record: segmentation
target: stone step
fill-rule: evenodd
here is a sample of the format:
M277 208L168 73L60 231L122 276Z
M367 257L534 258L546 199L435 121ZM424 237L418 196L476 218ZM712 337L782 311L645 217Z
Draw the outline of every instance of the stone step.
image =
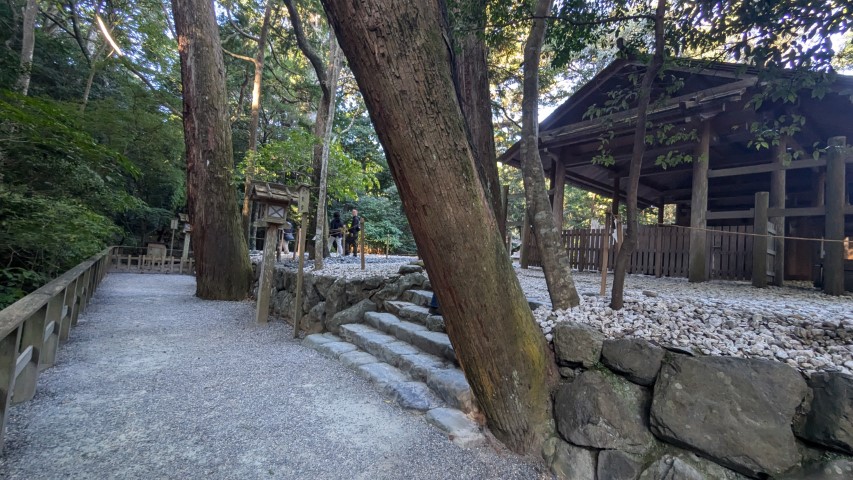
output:
M429 331L445 333L445 327L444 318L440 315L431 315L428 307L420 306L410 302L398 300L384 302L384 307L386 311L397 316L402 319L425 326Z
M432 298L433 292L429 290L410 289L403 292L400 298L400 300L406 301L419 306L425 307L429 307Z
M444 369L433 366L429 368L423 365L424 371L431 370L431 374L422 376L429 382L414 381L411 374L383 362L375 356L356 348L343 348L340 344L355 346L341 338L330 334L313 334L305 337L303 345L311 347L325 355L337 359L370 381L377 384L384 392L395 399L400 406L408 409L425 412L427 421L447 434L454 443L463 447L479 446L485 444L485 438L478 424L469 418L460 410L446 406L440 395L446 395L453 400L453 395L461 395L463 399L467 388L469 403L473 405L470 389L465 382L464 389L460 388L464 377L458 369L450 368ZM345 335L353 335L352 330L368 331L357 328L359 324L345 325ZM372 339L370 345L389 345L377 337ZM410 359L414 357L433 357L422 353L402 356Z
M446 333L432 331L422 324L406 320L386 312L367 312L364 317L365 324L405 342L415 346L427 353L434 355L454 363L458 364L453 348Z
M349 324L341 327L341 334L344 339L389 365L397 368L414 380L423 382L450 406L468 413L474 412L477 408L473 393L462 372L445 359L425 352L413 344L374 328L371 324L383 324L393 330L402 324L417 325L397 320L397 325L392 321L396 318L386 313L369 312L373 318L365 317L369 324ZM415 334L410 338L417 340L436 335L436 333L423 330L415 330ZM327 344L322 344L319 349L336 349L342 347L331 347Z

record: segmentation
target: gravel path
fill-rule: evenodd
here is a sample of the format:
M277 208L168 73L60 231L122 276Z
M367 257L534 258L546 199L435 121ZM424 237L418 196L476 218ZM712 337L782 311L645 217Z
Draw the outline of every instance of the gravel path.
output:
M193 277L170 275L111 274L107 277L67 343L61 347L57 365L42 374L35 399L12 409L7 427L5 451L0 460L0 478L16 479L191 478L432 479L541 478L535 466L492 448L461 449L419 416L403 410L346 367L294 342L289 327L280 323L255 326L252 303L203 301L195 298Z

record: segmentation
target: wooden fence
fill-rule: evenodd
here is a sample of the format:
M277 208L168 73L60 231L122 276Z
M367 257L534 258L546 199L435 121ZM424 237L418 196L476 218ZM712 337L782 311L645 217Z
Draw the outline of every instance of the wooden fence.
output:
M672 225L640 226L638 233L638 246L632 254L627 273L676 277L688 277L689 268L690 230ZM752 273L752 238L753 226L727 226L723 227L709 227L706 239L708 251L706 268L711 279L738 280L750 280ZM566 249L572 268L582 271L600 271L605 233L604 229L574 229L564 231L562 235L562 246ZM608 270L612 272L617 252L612 231L609 240ZM530 265L540 265L539 257L534 238L529 255Z
M6 418L11 405L32 399L35 393L39 373L55 363L59 343L68 339L71 327L77 324L79 314L84 310L108 269L111 249L105 249L37 290L0 311L0 450L2 452Z
M164 250L153 250L142 247L113 247L110 257L109 264L110 271L119 272L146 273L161 273L194 274L194 259L190 257L184 258L180 250L174 251L172 255L167 255Z

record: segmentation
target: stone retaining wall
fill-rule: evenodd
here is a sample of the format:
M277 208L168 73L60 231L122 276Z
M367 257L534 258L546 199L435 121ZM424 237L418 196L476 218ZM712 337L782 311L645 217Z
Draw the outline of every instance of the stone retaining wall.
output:
M341 325L362 322L364 313L377 310L383 301L397 299L405 290L425 288L429 283L421 268L404 266L398 274L368 276L360 278L341 278L320 273L306 272L304 277L301 328L307 334L329 331L337 334ZM283 317L292 324L296 285L296 271L277 267L273 279L274 290L270 302L272 312ZM257 289L258 268L256 267L254 289Z
M771 360L713 356L696 356L667 350L640 339L605 339L601 332L581 324L560 321L554 330L554 348L564 381L555 395L555 420L559 435L546 444L545 455L557 475L571 479L708 479L776 478L781 479L853 479L853 379L840 373L819 373L806 380L799 372L785 364Z
M555 422L558 435L546 442L544 455L556 476L574 480L703 480L759 478L794 480L853 479L853 377L838 373L816 373L807 381L796 369L772 360L697 355L667 350L642 339L607 339L598 331L581 323L559 322L553 330L553 344L563 381L555 395ZM363 313L377 310L383 301L397 299L405 290L429 288L428 278L415 267L408 274L405 266L399 274L346 279L306 272L301 326L309 333L337 332L342 324L362 322ZM277 268L274 277L273 312L289 319L293 307L296 271Z

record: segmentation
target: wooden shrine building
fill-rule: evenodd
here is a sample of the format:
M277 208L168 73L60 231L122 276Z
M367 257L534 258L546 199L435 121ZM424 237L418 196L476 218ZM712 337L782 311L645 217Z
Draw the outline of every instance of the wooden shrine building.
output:
M667 67L654 86L649 111L650 135L669 139L648 144L639 179L639 208L659 206L659 223L663 223L663 205L676 204L676 222L689 238L689 269L685 272L692 282L708 280L714 245L710 238L713 228L738 227L751 239L767 239L748 234L763 234L768 227L779 236L834 240L821 241L771 238L769 247L776 255L768 260L768 279L778 285L785 279L814 280L822 268L837 279L837 270L853 259L853 253L842 240L853 236L853 157L846 147L846 140L853 142L853 77L839 75L815 88L789 88L787 103L759 96L768 88L758 71L735 64L693 61ZM636 95L627 96L627 107L594 119L589 114L592 107L600 110L618 92L635 91L646 67L641 61L616 60L575 93L540 124L539 145L545 173L550 177L555 218L562 222L565 183L612 198L616 207L624 199L636 120ZM657 160L678 153L709 161L692 161L662 168ZM518 143L506 151L499 160L518 167L520 150ZM802 85L794 72L783 72L780 77L790 85ZM602 153L602 139L607 139L604 149L612 162L597 163L593 160ZM760 220L764 214L769 220L769 227ZM768 145L756 148L763 140Z

